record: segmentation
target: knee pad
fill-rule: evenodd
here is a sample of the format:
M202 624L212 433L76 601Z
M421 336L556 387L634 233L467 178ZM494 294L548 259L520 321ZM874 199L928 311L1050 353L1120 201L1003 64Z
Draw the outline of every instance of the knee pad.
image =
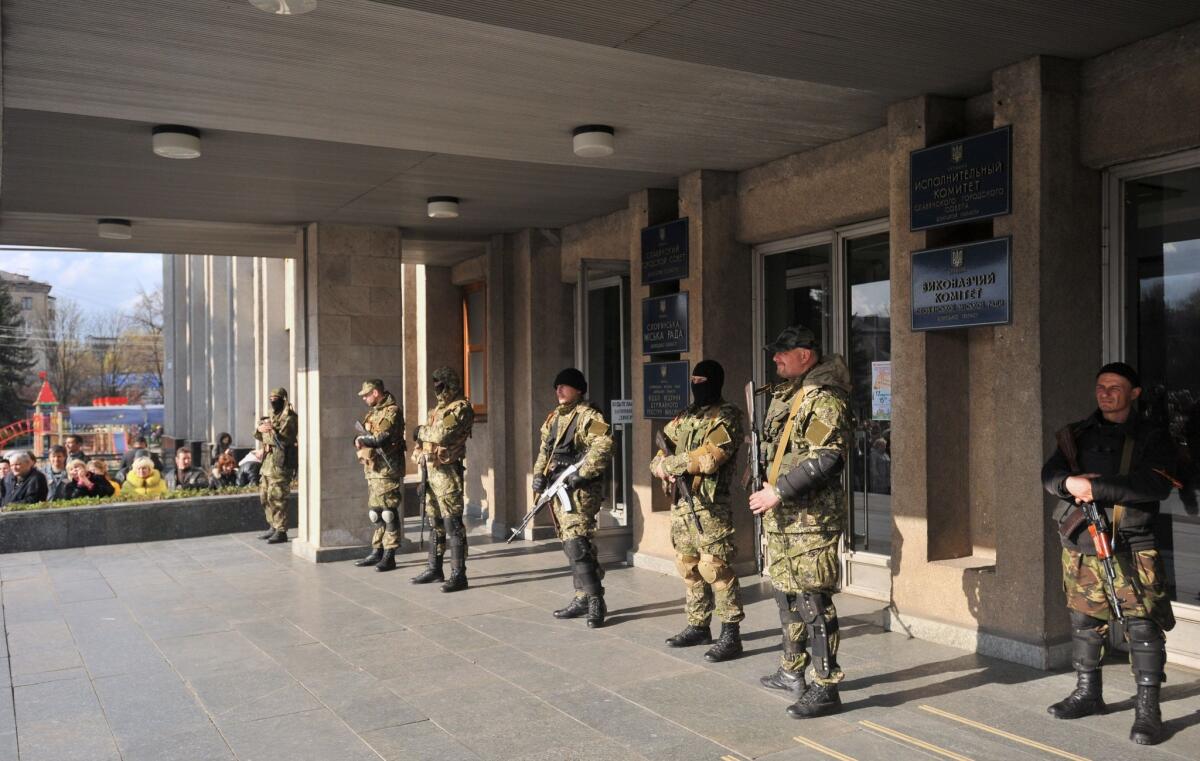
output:
M385 509L381 515L382 519L385 524L390 524L394 523L396 519L396 512L390 509Z
M732 570L722 558L711 555L702 554L700 561L697 567L700 576L715 590L719 591L729 588L736 578Z
M1126 631L1130 649L1130 662L1138 685L1160 685L1165 676L1163 672L1166 660L1165 637L1160 626L1152 620L1141 618L1127 618L1126 623Z
M676 568L681 578L688 582L699 580L698 565L699 561L698 557L676 554L675 561Z
M829 601L827 594L816 592L804 592L797 597L797 606L800 619L806 624L811 626L820 622L824 622L824 615L828 607Z
M791 624L799 622L800 618L794 607L795 601L795 595L776 590L774 596L779 612L781 625L786 628Z
M380 512L372 507L368 512L368 516L371 523L378 525L384 523Z
M574 562L578 562L585 559L591 559L591 549L589 540L584 537L577 537L566 541L563 543L563 550L567 557Z

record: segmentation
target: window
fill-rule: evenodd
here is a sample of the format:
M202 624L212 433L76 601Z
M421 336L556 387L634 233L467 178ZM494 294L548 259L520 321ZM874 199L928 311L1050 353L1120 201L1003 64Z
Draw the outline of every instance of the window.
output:
M21 302L21 306L22 310L29 311L33 309L32 302L32 297L22 297Z
M486 288L484 282L468 284L463 289L464 366L465 370L464 388L478 418L482 420L487 416L487 373Z

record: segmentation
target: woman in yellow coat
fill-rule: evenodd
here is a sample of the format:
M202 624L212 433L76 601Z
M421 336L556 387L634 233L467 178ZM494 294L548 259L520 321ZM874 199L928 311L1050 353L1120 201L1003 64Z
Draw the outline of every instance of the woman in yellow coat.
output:
M153 461L148 457L140 457L134 461L125 481L122 493L124 497L141 498L152 498L161 496L167 492L167 486L158 471L154 468Z

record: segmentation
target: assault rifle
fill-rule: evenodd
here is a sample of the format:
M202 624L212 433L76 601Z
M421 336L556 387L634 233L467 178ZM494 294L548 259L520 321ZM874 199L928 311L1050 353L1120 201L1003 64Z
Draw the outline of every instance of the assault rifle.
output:
M747 383L745 387L746 405L749 416L749 439L747 452L750 493L755 493L763 488L763 482L761 456L761 442L758 430L758 418L755 400L755 389L752 381ZM756 572L761 575L764 568L764 561L762 545L762 515L754 514L754 544Z
M1116 560L1112 548L1112 542L1115 537L1111 537L1106 514L1093 502L1078 504L1078 510L1071 510L1064 518L1060 525L1059 531L1069 539L1080 529L1081 523L1086 522L1087 528L1105 572L1105 577L1102 581L1112 611L1118 621L1123 621L1124 617L1116 590ZM1078 461L1078 451L1073 437L1069 428L1063 428L1056 433L1057 446L1064 455L1073 474L1081 473ZM1129 578L1132 585L1136 585L1136 569L1131 569Z
M535 504L518 525L512 531L505 544L510 543L518 536L522 534L525 528L541 509L557 498L562 506L564 512L570 512L574 509L566 485L567 479L581 468L583 459L581 458L562 471L555 479L540 495Z
M393 466L381 447L377 447L376 450L382 459L386 467L390 470L394 470ZM355 426L356 431L361 435L370 435L363 425L361 421L356 421Z
M428 467L425 456L423 455L420 462L420 475L421 479L418 488L418 496L419 508L421 516L419 548L423 548L423 543L427 517L426 513L428 486Z
M698 533L703 535L703 529L699 518L696 511L691 490L687 483L687 479L683 477L679 477L675 479L674 484L689 506L690 512ZM655 443L664 454L673 454L675 449L668 446L664 433L660 430L655 434Z

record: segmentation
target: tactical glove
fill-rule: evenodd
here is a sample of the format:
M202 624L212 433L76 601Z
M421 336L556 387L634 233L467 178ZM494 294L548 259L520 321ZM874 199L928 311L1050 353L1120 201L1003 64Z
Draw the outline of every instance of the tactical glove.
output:
M577 489L586 484L589 479L582 477L578 472L574 472L567 478L566 485L571 489Z
M547 481L546 476L542 474L538 474L533 477L532 488L535 493L539 493L543 492L547 485Z

